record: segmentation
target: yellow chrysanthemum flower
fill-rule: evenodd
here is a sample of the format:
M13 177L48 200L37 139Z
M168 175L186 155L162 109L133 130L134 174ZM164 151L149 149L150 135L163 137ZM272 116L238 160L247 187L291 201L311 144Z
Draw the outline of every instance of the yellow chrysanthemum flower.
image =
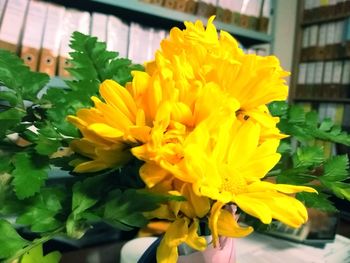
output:
M153 73L157 71L164 72L171 72L174 80L181 85L183 90L192 90L192 83L197 81L203 84L212 82L217 84L223 90L239 101L242 110L250 110L277 100L284 100L287 98L288 88L283 78L290 74L282 69L277 58L273 56L269 56L263 57L251 54L246 54L240 49L236 40L227 32L221 31L219 38L215 27L213 23L214 17L211 17L208 21L206 29L200 20L195 23L185 22L186 29L181 31L179 28L173 28L170 32L170 38L162 41L161 46L161 50L157 52L155 61L149 63L147 67L147 72Z
M77 116L69 116L68 120L77 126L83 134L84 140L74 142L73 148L81 154L88 152L85 156L94 160L80 164L75 168L76 172L96 171L122 165L130 159L129 149L135 146L143 145L146 159L134 149L133 154L146 161L150 155L154 159L165 160L166 164L172 162L163 157L171 151L171 159L175 155L182 157L178 149L169 149L175 144L168 144L169 140L183 141L189 131L219 107L228 103L233 104L231 113L244 118L249 115L264 127L265 134L262 139L272 137L283 138L276 126L278 119L270 116L267 109L263 109L264 104L274 100L285 99L287 94L287 88L282 77L287 74L280 67L277 59L270 57L265 58L251 55L245 55L231 36L223 31L218 38L212 17L208 22L207 29L199 20L194 24L185 22L187 29L182 31L177 28L171 29L170 38L162 41L162 48L157 54L155 61L148 64L146 72L133 72L134 77L132 82L127 85L127 90L111 80L101 83L100 92L104 102L93 96L95 107L91 109L83 109L77 112ZM110 158L101 158L101 152L110 157L114 155L116 159ZM91 154L91 147L86 149L87 144L93 145L95 154ZM167 131L167 136L162 136L163 131ZM158 148L161 143L163 148Z
M270 139L260 143L260 136L261 126L249 119L244 121L232 118L232 121L226 120L230 128L225 124L225 120L221 120L221 128L218 132L217 126L212 126L213 122L204 122L196 128L190 136L184 150L184 160L190 158L191 162L186 162L182 167L185 173L194 178L201 178L193 183L193 191L201 196L206 196L216 201L212 208L210 218L210 225L215 243L217 239L218 228L226 227L228 229L231 224L232 236L249 233L249 229L235 229L232 225L232 221L218 219L220 214L225 214L226 219L229 215L221 209L226 204L232 202L245 212L260 219L265 224L271 223L273 218L293 227L298 227L307 221L307 211L301 202L289 195L302 191L311 192L317 192L311 187L278 184L262 181L268 172L276 165L280 158L280 154L275 153L280 141L276 139ZM225 227L225 222L231 222Z
M71 149L90 159L79 163L75 168L75 172L92 172L120 166L135 157L144 161L139 173L149 191L185 196L186 201L164 204L146 216L173 221L166 233L157 252L157 261L162 262L175 262L177 258L177 246L184 241L196 249L202 250L206 244L197 234L198 218L208 217L215 246L219 236L242 237L252 232L252 227L241 227L232 214L225 209L226 205L234 203L244 212L258 218L264 223L270 223L273 218L297 228L307 220L307 213L303 204L290 195L301 191L316 192L310 187L277 184L262 181L268 172L276 165L280 158L277 149L280 139L285 137L276 126L280 119L271 116L266 105L274 100L286 100L288 89L283 78L289 74L280 67L278 59L273 56L262 57L244 54L235 39L223 31L218 35L211 17L205 29L200 20L195 23L185 22L186 30L172 28L169 39L163 40L154 60L146 65L146 72L133 71L133 80L124 87L111 80L104 81L100 87L101 100L93 96L94 108L78 110L77 116L69 116L68 120L81 130L83 138L72 142Z
M136 145L141 141L146 141L150 130L146 123L145 111L137 105L129 92L123 87L111 80L106 80L100 86L100 93L105 102L96 97L91 97L94 103L94 107L89 109L82 109L77 112L77 116L68 115L67 119L80 129L83 139L73 141L71 147L74 151L94 160L79 164L75 168L75 172L93 172L122 165L131 159L131 155L128 149L134 145Z

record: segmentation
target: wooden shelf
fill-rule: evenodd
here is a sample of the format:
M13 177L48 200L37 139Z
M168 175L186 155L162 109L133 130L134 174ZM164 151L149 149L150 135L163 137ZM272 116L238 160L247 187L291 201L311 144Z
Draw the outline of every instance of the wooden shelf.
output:
M304 27L309 26L315 24L319 24L323 23L332 22L338 20L346 19L350 14L337 14L337 15L329 17L319 17L316 19L308 21L309 20L301 22L301 26Z
M184 21L191 21L193 22L199 19L205 23L208 19L203 17L199 17L195 15L182 12L170 9L160 6L142 2L137 0L91 0L92 2L96 2L124 9L128 11L132 11L136 13L145 15L149 15L174 22L176 24L181 23ZM269 43L273 41L272 35L248 29L243 28L232 24L228 24L218 21L213 22L219 30L224 30L230 33L235 37L242 41L247 43L254 44Z
M350 103L350 98L333 98L315 97L296 97L292 99L294 100L292 101L301 102L320 102L337 103Z
M335 5L323 6L309 10L303 11L302 14L301 18L302 17L300 25L301 27L310 26L310 25L324 23L331 22L343 19L345 19L350 16L350 2L346 1L347 2L340 2Z

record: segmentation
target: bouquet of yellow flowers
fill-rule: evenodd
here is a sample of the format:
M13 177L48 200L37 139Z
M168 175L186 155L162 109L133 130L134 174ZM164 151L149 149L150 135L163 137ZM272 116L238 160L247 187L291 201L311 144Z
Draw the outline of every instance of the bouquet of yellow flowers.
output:
M236 205L239 214L247 214L264 224L277 220L296 228L305 223L308 217L305 205L329 211L335 211L325 192L350 200L350 185L344 182L348 178L348 160L346 156L337 156L329 159L325 158L322 149L314 143L316 138L350 145L350 136L342 131L329 120L318 123L316 112L305 113L300 107L289 107L286 102L288 89L284 78L290 74L282 69L276 57L245 54L233 37L223 30L218 34L211 16L205 28L201 22L185 22L186 29L173 28L168 38L163 40L154 60L141 65L133 65L129 60L118 58L116 53L106 51L106 45L93 38L77 32L72 35L72 68L68 69L73 77L64 89L52 87L41 97L36 96L49 80L45 74L30 72L13 54L0 50L0 84L6 88L1 92L0 133L1 137L0 154L3 161L0 167L0 191L2 204L0 214L6 217L0 221L0 244L10 244L0 248L0 258L9 259L30 257L33 249L58 234L80 239L94 222L103 221L123 230L144 226L151 220L163 220L170 223L157 250L157 262L177 262L179 246L182 242L197 250L204 250L208 245L200 230L203 223L209 229L214 247L220 246L219 237L244 237L253 231L252 225L238 223L231 206ZM74 180L70 184L45 184L49 173L56 169L69 172ZM25 226L38 235L34 240L24 240L7 220L6 216L15 216L17 225ZM291 147L291 140L296 140L297 148Z

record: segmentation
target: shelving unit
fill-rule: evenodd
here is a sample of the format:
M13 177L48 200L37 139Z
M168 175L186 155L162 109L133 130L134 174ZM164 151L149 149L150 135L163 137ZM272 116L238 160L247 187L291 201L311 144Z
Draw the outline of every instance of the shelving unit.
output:
M317 111L319 116L319 120L323 120L329 118L337 125L342 126L343 129L350 132L350 43L349 35L350 25L350 0L339 2L334 5L320 6L304 10L305 4L307 0L298 0L298 14L296 28L293 65L291 86L289 99L290 103L303 105L305 109L313 109ZM325 155L330 156L333 154L348 154L350 157L350 148L333 145L329 142L324 142Z
M168 9L161 6L153 5L136 0L121 0L117 1L111 0L92 0L93 2L97 2L121 8L138 13L143 14L151 15L157 17L166 19L177 23L181 23L184 21L194 21L200 19L205 23L207 19L203 17L199 17L195 15L185 13L174 10ZM267 34L239 27L231 24L226 24L215 20L215 24L218 29L227 31L239 38L242 38L246 41L257 44L266 43L270 43L273 39L273 34ZM272 3L277 1L273 0ZM275 4L272 5L274 8Z
M331 6L322 6L309 10L304 10L305 0L298 0L298 13L294 51L293 74L289 100L292 102L316 102L343 103L345 104L350 103L350 83L343 83L344 74L350 74L345 66L345 61L350 61L350 40L342 39L336 43L325 43L321 44L321 27L325 27L331 23L343 23L342 33L342 38L346 30L345 25L350 17L350 0ZM338 74L338 70L326 68L326 63L333 62L338 64L342 62L340 75L342 79L339 82L334 80L326 81L325 73L337 79L333 74ZM315 26L316 38L310 33L310 39L314 38L316 44L307 47L303 47L303 39L306 36L305 31ZM310 66L310 64L318 64L323 63L319 70ZM312 75L307 75L312 71ZM309 80L314 77L316 79Z
M166 8L158 5L146 3L139 0L88 0L77 0L73 1L65 0L50 0L50 2L58 3L68 7L86 10L112 14L119 17L124 20L128 21L132 21L157 28L162 28L168 30L172 27L176 26L180 28L184 28L183 21L191 21L193 22L199 19L206 24L207 18ZM245 28L243 28L233 24L227 24L216 20L214 23L219 30L224 30L230 33L241 42L244 46L249 47L253 45L264 44L273 44L274 40L275 23L274 19L273 10L276 10L277 0L271 0L271 13L270 22L271 26L268 34Z
M71 1L69 0L41 0L45 2L57 4L67 8L71 8L83 11L103 13L109 15L115 16L128 23L134 22L146 27L151 27L155 29L162 29L167 31L171 28L175 26L180 28L184 28L183 21L192 21L201 20L205 25L208 18L171 9L158 5L147 3L140 0L80 0ZM234 23L228 24L216 19L214 22L218 30L223 30L228 32L232 35L246 48L262 44L270 45L269 49L272 53L274 43L275 23L274 11L277 7L277 0L270 0L270 7L269 28L268 33L261 32L252 29L241 27ZM65 83L58 77L53 77L48 86L61 87L66 87ZM20 35L17 43L13 43L17 46L17 53L22 45ZM62 64L63 60L58 62L58 66ZM38 56L41 51L38 49Z

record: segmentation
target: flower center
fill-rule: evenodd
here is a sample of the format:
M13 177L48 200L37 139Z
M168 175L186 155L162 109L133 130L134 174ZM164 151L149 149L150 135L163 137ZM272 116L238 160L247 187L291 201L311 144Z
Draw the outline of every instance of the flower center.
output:
M226 191L231 193L236 194L243 192L246 187L246 183L243 177L238 175L234 175L231 173L226 173L223 175L222 182L221 191Z

